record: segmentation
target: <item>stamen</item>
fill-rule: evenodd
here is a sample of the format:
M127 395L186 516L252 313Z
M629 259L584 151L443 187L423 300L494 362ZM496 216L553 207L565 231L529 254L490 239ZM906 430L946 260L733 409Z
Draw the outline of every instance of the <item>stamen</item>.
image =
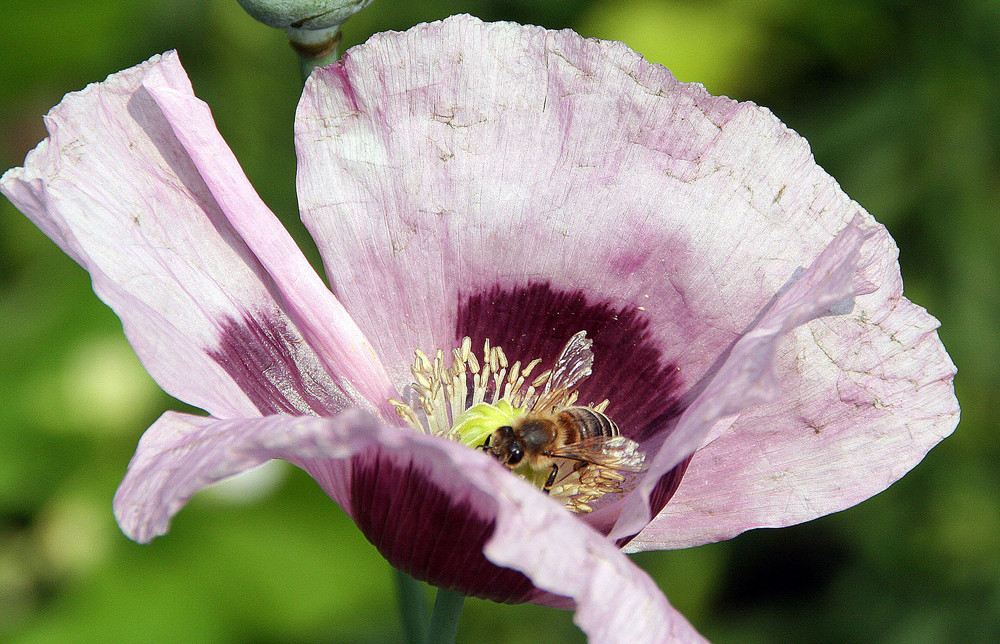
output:
M428 358L424 352L418 349L415 350L416 361L414 366L416 367L419 365L420 370L425 371L430 371L431 364Z
M532 383L532 387L537 388L541 387L548 379L551 374L551 370L546 370L536 378Z
M428 420L428 424L430 433L435 435L439 435L442 433L439 426L437 416L434 412L434 408L429 399L425 397L421 397L420 404Z
M526 380L531 372L537 365L541 363L541 359L537 358L532 360L523 371L522 375Z
M425 391L429 391L431 386L431 382L422 372L417 370L415 365L411 372L415 379L417 384Z
M393 399L389 399L389 401L394 407L398 415L412 427L422 433L427 433L426 430L417 417L410 406L400 401Z
M472 405L473 406L477 405L483 402L485 392L485 388L482 383L483 378L481 373L477 372L473 374L473 392L474 390Z
M515 406L522 407L527 407L532 406L535 399L535 387L529 386L525 391L524 395L518 398L518 404Z
M510 369L507 382L508 386L515 386L515 384L518 380L521 365L520 361L516 361ZM521 381L523 382L523 377Z
M434 363L434 368L433 372L435 381L442 383L444 382L443 361L443 350L438 349L435 356Z

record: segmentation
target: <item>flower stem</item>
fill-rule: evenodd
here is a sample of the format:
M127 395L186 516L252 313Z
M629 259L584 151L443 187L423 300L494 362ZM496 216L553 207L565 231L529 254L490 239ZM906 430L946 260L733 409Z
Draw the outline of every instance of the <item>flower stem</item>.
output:
M316 30L294 29L288 29L289 43L298 55L302 80L305 81L315 67L330 65L339 59L339 46L342 35L339 26Z
M455 642L461 613L465 598L463 594L439 587L432 613L427 642L447 644Z
M335 49L334 51L322 57L316 58L312 58L299 55L300 72L303 82L308 78L314 68L328 65L336 62L339 58L339 52Z
M425 593L423 585L418 581L404 572L394 569L397 586L397 592L400 608L405 640L409 644L422 644L427 641L427 615Z

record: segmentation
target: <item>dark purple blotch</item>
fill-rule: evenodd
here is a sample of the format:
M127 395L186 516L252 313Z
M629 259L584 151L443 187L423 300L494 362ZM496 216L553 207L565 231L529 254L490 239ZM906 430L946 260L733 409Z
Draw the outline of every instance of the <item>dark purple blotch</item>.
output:
M347 399L321 364L310 347L290 327L286 320L247 314L240 321L229 316L220 323L222 331L217 348L206 351L233 379L263 415L278 414L332 416L348 408Z
M482 552L486 542L495 530L495 520L479 516L468 498L446 492L432 482L427 474L412 463L401 463L376 449L353 459L351 467L351 514L361 531L391 565L434 586L456 590L464 594L506 603L519 603L537 598L540 593L525 575L517 571L497 566L486 559Z
M616 306L608 302L589 300L582 291L556 291L547 284L536 283L513 289L497 287L460 298L456 330L456 343L466 336L471 337L473 347L481 347L488 337L494 346L501 346L511 363L518 359L524 364L535 358L542 358L542 364L533 374L551 367L570 337L583 329L592 341L595 358L592 374L579 386L580 404L598 403L607 398L610 402L605 413L618 425L624 435L640 443L662 430L684 410L680 401L683 385L677 366L664 358L660 350L650 341L649 322L644 313L633 306Z
M640 443L656 436L658 445L673 427L685 407L681 397L685 386L678 369L651 340L648 317L637 306L619 305L585 294L582 290L558 291L546 283L531 283L517 288L495 286L485 291L460 296L456 328L456 343L466 336L471 337L473 347L481 347L488 337L494 346L501 346L511 363L519 359L523 364L540 357L543 363L534 373L550 368L571 336L583 329L592 341L595 358L592 373L578 388L580 405L610 400L605 412L619 427L622 434ZM688 463L687 459L660 479L650 497L650 508L653 517L661 510L676 490Z

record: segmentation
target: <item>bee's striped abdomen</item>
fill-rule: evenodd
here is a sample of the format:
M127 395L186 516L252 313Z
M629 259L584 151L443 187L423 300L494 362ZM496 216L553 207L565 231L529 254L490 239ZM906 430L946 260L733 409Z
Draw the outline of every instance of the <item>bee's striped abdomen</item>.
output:
M587 407L567 407L559 412L558 417L566 416L568 421L576 426L580 430L581 438L602 437L615 437L621 434L616 424L603 414Z

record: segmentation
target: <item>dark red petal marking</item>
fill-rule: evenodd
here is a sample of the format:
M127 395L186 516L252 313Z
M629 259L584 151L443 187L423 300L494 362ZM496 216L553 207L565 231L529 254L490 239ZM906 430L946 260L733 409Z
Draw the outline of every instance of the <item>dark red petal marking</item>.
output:
M460 296L456 329L456 342L469 335L474 348L481 347L487 337L494 346L501 346L511 363L519 359L523 364L540 357L543 363L534 373L540 373L551 366L571 336L584 329L592 341L595 358L593 373L579 388L581 404L598 403L607 398L610 403L605 413L621 428L622 434L640 443L666 428L683 410L680 395L684 385L676 365L664 359L661 352L649 339L649 319L634 306L618 307L609 302L586 298L584 291L562 292L552 289L547 283L536 283L507 290L497 286L488 291Z
M684 409L681 396L684 385L676 365L663 358L661 350L650 342L649 319L635 306L618 306L586 296L583 291L555 291L548 283L534 283L523 287L507 288L496 286L485 292L460 296L456 329L456 342L468 335L476 348L489 338L492 344L502 347L510 362L519 360L523 363L541 357L542 364L535 374L552 366L568 339L576 332L585 329L593 343L594 358L593 373L579 387L581 403L597 403L607 398L610 402L605 412L619 427L622 434L640 443L661 432L669 432ZM661 478L650 497L651 516L655 516L675 493L688 464L687 459Z
M391 565L435 586L453 589L465 594L507 603L520 603L537 597L539 592L525 575L515 570L498 567L483 556L482 549L496 526L493 519L483 517L474 510L472 502L466 497L448 493L432 483L426 474L412 463L404 464L376 450L354 458L351 467L351 514L362 532Z
M227 318L221 322L222 333L218 348L207 352L237 383L263 415L278 414L332 416L346 409L350 404L312 351L289 327L286 321L247 315L241 320Z

